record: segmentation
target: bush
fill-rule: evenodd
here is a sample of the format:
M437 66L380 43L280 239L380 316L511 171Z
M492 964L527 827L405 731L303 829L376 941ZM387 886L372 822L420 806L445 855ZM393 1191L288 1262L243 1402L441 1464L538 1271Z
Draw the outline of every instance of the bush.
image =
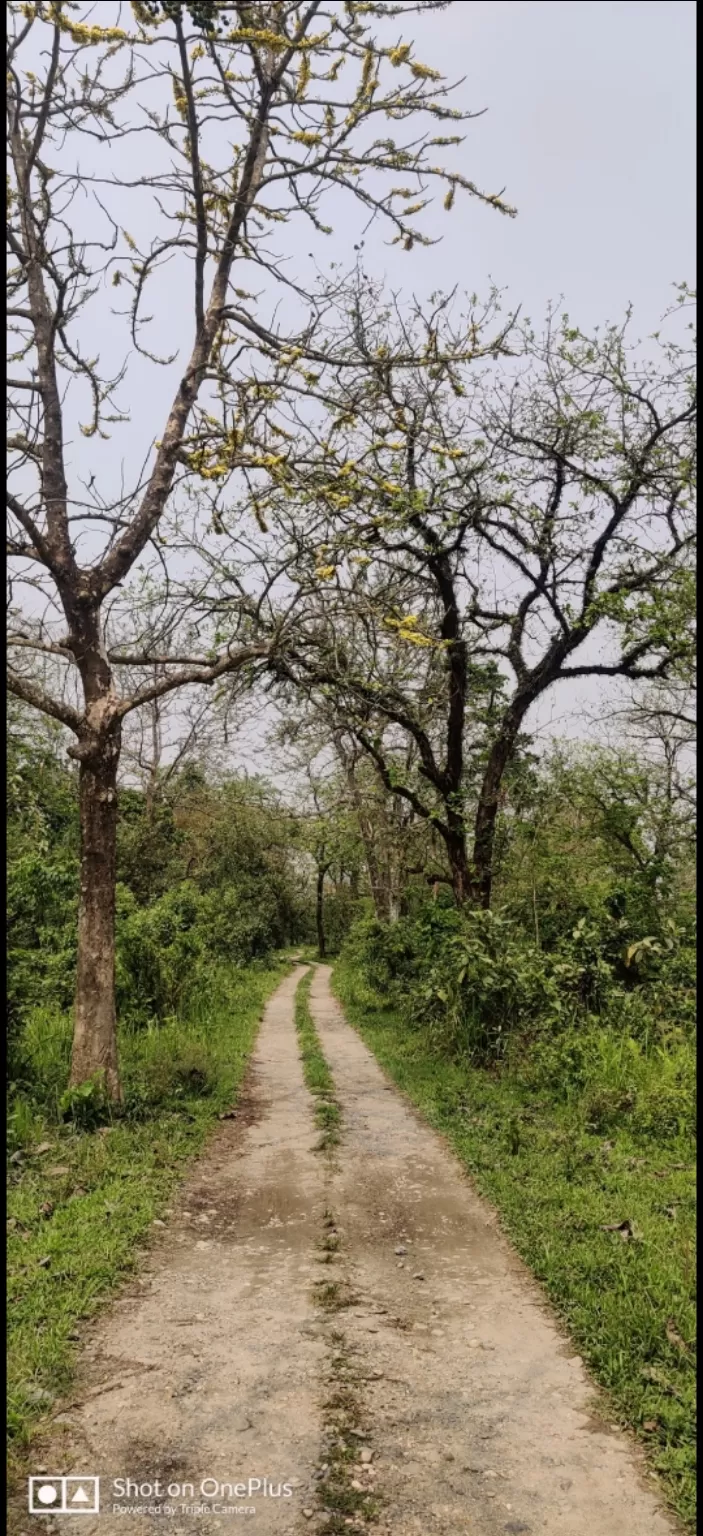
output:
M200 911L198 893L191 884L183 884L145 908L139 908L131 891L119 885L117 895L117 943L116 996L119 1018L133 1026L143 1025L151 1018L163 1019L177 1012L192 981L194 969L202 953L202 935L196 930Z
M608 1083L611 1066L597 1055L610 1041L617 1056L630 1041L643 1057L656 1046L662 1047L662 1061L692 1027L694 1002L692 958L689 935L671 926L660 944L641 947L648 960L633 974L631 991L622 989L615 968L603 954L597 924L584 918L548 953L526 937L518 921L504 913L464 910L429 902L416 915L388 926L369 919L354 927L344 952L372 994L402 1009L410 1025L424 1030L433 1046L452 1057L468 1057L477 1063L496 1063L510 1051L519 1056L529 1050L533 1074L559 1095L582 1090L590 1078ZM614 1099L605 1098L593 1118L624 1112L629 1085L620 1086L620 1072Z
M69 1006L75 982L77 901L77 868L74 860L52 860L46 852L36 851L8 861L7 884L7 938L8 982L6 994L8 1030L12 1040L29 1012L49 995L59 1008Z
M366 918L356 925L351 931L344 950L358 967L368 985L381 994L392 995L397 992L404 993L415 978L420 957L418 936L413 923L405 919L393 924L384 924L374 918Z
M490 912L458 910L433 904L425 907L416 919L403 919L388 927L372 921L359 926L351 937L348 954L372 989L406 1005L409 1022L423 1029L436 1047L450 1054L466 1055L476 1060L495 1060L502 1056L511 1033L517 1028L546 1027L558 1017L562 1008L559 984L548 959L533 946L524 944L514 924Z
M78 1085L68 1087L61 1096L59 1103L59 1109L63 1119L70 1122L80 1131L91 1131L109 1122L112 1117L111 1104L105 1090L104 1075L97 1074Z
M334 957L339 953L351 929L363 908L362 902L353 896L349 886L341 884L330 890L326 889L324 899L324 923L327 954Z
M275 949L282 947L286 938L280 924L276 894L264 885L249 893L233 886L202 893L192 881L185 881L145 907L139 907L133 894L126 886L118 886L117 963L116 990L119 1017L135 1029L154 1019L162 1021L182 1011L199 984L199 976L206 965L224 963L238 967L265 960Z

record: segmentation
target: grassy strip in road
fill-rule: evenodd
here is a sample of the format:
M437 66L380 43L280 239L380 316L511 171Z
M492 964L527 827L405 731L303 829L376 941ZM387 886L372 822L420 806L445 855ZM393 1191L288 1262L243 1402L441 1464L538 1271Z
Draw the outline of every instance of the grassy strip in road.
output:
M695 1219L694 1144L687 1134L638 1137L616 1120L606 1135L594 1131L586 1105L577 1098L566 1104L544 1087L537 1094L519 1063L497 1074L435 1054L422 1034L370 992L343 960L334 971L334 989L353 1023L395 1083L447 1139L481 1191L494 1203L514 1244L543 1285L596 1379L609 1395L610 1416L636 1432L661 1480L663 1491L684 1522L693 1522L695 1507L695 1321L694 1298Z
M41 1116L27 1099L13 1102L9 1126L15 1146L9 1166L8 1225L8 1390L11 1470L18 1474L33 1431L70 1386L80 1320L93 1316L123 1277L137 1265L152 1222L162 1216L188 1162L199 1152L218 1115L233 1103L247 1067L264 1003L285 974L289 961L276 960L261 968L215 972L194 999L187 1017L121 1039L121 1059L127 1112L108 1125L85 1132ZM70 1041L70 1019L59 1016L44 1021L41 1051L54 1050L65 1082Z
M295 1003L295 1022L299 1042L305 1082L315 1101L315 1117L321 1135L317 1150L328 1151L338 1144L340 1136L341 1113L335 1097L333 1078L322 1051L309 1007L309 997L314 973L311 969L301 980L296 990Z
M364 1427L363 1384L357 1353L348 1342L342 1330L343 1312L359 1301L343 1272L339 1280L320 1280L313 1287L314 1302L328 1323L335 1321L338 1326L325 1329L323 1336L328 1347L328 1367L325 1380L326 1392L322 1402L323 1420L323 1444L317 1478L317 1497L322 1524L315 1528L319 1536L342 1536L350 1523L356 1529L369 1528L378 1514L379 1505L374 1486L375 1469L370 1469L373 1453L369 1454L369 1436ZM320 1262L333 1265L344 1260L336 1220L328 1207L324 1212Z

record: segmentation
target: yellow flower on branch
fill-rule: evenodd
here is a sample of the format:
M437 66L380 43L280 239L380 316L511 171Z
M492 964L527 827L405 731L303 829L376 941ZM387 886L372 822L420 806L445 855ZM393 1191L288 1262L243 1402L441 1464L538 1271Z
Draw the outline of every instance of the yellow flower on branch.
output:
M421 79L438 80L442 78L441 72L420 63L411 63L411 71L416 78Z

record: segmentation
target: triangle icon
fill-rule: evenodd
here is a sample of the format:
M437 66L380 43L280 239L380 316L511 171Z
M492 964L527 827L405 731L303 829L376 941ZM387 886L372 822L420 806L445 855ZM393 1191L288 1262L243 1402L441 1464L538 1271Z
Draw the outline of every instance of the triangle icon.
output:
M79 1487L75 1494L72 1495L71 1502L74 1503L79 1503L86 1504L90 1502L88 1496L83 1488Z

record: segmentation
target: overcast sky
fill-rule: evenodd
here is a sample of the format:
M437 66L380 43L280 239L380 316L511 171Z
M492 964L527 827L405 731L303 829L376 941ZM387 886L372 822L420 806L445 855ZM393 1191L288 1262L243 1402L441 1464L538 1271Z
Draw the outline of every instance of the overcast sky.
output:
M488 4L459 0L446 13L412 19L418 55L451 77L465 76L455 104L487 112L467 127L462 155L465 173L490 192L502 189L520 213L512 222L466 199L458 199L451 216L437 218L437 231L446 232L442 246L404 258L396 251L388 252L388 276L408 284L465 285L482 289L488 275L510 290L536 322L548 301L565 294L571 314L585 324L617 317L630 299L644 326L655 323L676 279L693 279L694 221L695 5L687 0L515 0L489 0Z
M465 77L454 104L486 115L468 125L457 165L487 192L501 191L519 212L512 221L470 199L459 197L450 216L438 209L433 233L443 235L442 244L409 254L369 241L364 259L395 288L420 294L455 286L484 293L491 278L538 324L549 301L564 297L569 314L584 327L617 319L632 301L638 336L652 330L671 299L673 282L694 281L695 5L687 0L455 0L447 12L397 22L399 33L416 41L415 55L453 79ZM559 686L543 697L527 724L541 734L591 735L603 698L602 678ZM334 241L336 257L345 249L341 232Z

